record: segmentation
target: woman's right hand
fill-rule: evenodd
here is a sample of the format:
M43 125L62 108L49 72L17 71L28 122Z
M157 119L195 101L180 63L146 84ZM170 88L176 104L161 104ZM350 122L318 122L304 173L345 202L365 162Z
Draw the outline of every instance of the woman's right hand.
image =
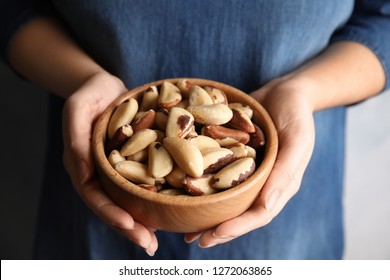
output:
M92 156L92 139L93 125L99 116L113 100L121 94L127 91L122 82L117 78L106 73L100 73L94 75L84 82L82 86L71 95L66 101L63 111L64 164L67 171L78 194L90 209L106 223L118 231L123 235L144 249L149 255L153 255L157 249L158 245L157 239L153 229L147 228L137 221L134 221L131 215L114 203L105 193L102 189L95 173L94 162Z

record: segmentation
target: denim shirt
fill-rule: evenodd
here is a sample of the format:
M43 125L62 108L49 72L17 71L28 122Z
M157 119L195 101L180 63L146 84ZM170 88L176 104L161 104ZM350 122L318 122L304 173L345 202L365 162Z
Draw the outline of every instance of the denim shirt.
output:
M345 22L351 14L353 1L341 1L335 0L327 1L327 5L319 5L318 1L307 0L291 1L276 0L272 1L252 0L240 1L234 0L146 1L54 1L55 6L60 12L84 47L107 69L122 77L130 88L156 79L175 77L196 77L212 79L230 84L246 91L254 90L267 81L290 71L319 52L327 45L334 30Z
M295 1L277 0L242 0L193 0L179 1L165 0L155 1L151 0L107 1L100 0L38 1L40 5L34 6L33 1L15 0L3 1L0 8L1 46L3 57L6 57L7 44L19 26L29 19L42 13L55 13L61 17L84 48L106 69L122 78L129 88L157 79L182 76L214 79L240 88L245 91L252 91L271 79L289 72L317 54L332 41L345 40L358 41L373 50L384 66L388 81L390 73L390 1L377 1L330 0L325 2L318 0L299 0Z
M244 0L151 0L105 1L101 0L35 1L41 4L37 6L28 0L10 0L0 2L0 44L2 55L6 61L7 48L12 37L23 24L32 18L43 15L54 15L61 19L81 46L103 67L123 80L129 89L154 80L173 77L195 77L215 80L229 84L249 93L270 80L293 70L318 54L332 42L347 40L357 41L365 45L375 53L384 67L387 79L386 89L390 87L390 1L341 0ZM267 226L251 232L236 240L205 250L194 244L185 244L181 236L170 233L158 232L160 248L154 258L164 259L338 259L342 257L343 243L343 231L342 190L343 180L345 107L339 107L315 113L316 141L313 154L298 192L279 215ZM61 164L62 160L61 115L62 103L57 100L51 103L48 162L38 228L36 257L46 259L88 259L131 259L148 258L145 252L118 235L91 213L72 190L71 183Z

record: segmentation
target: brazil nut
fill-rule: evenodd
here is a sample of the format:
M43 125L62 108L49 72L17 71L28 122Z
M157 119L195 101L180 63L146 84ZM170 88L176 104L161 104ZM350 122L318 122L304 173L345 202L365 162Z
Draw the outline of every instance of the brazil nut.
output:
M169 174L172 171L173 167L173 161L170 155L163 145L161 143L157 142L153 142L153 143L149 145L148 152L148 171L151 176L155 178L162 178Z
M108 158L108 160L112 167L114 167L118 162L125 161L126 159L126 158L122 156L118 150L112 150L109 155Z
M159 96L157 102L158 102L158 106L162 108L170 108L174 106L179 103L182 99L182 95L181 94L180 89L173 84L166 81L162 83Z
M109 140L106 149L107 153L109 153L113 150L120 150L127 140L132 136L134 132L132 128L129 124L125 124L117 129L114 134Z
M108 130L107 128L108 137L111 139L117 129L122 126L128 124L130 124L135 116L138 110L138 103L136 99L132 98L130 98L130 99L122 103L116 108L111 117L108 124Z
M183 97L187 99L189 94L189 89L191 88L192 84L188 79L180 79L177 83L176 85L180 90Z
M201 151L203 158L203 163L204 173L214 173L218 171L231 162L234 158L233 153L230 149L222 148L207 148L209 149L204 149Z
M191 113L184 109L178 107L174 107L170 110L166 126L166 137L177 137L184 138L190 131L193 126L194 122L194 118Z
M187 175L186 174L178 165L174 165L173 169L172 170L169 174L165 176L165 178L169 185L176 188L183 188L183 183L184 179Z
M158 90L156 86L152 86L145 90L145 91L142 97L142 101L139 107L139 111L146 111L152 109L152 110L156 110L158 106L157 103L158 97L159 95Z
M197 196L208 195L215 193L219 190L216 189L211 186L211 181L213 177L213 174L204 174L200 177L195 178L193 177L188 177L190 176L185 177L183 184L184 186L184 190L189 194L193 196Z
M255 132L250 134L250 139L247 144L255 149L258 149L264 146L266 141L264 133L260 127L254 124Z
M200 124L207 125L220 125L225 124L229 122L233 116L233 112L228 106L221 103L216 104L197 106L190 106L186 109L194 116L195 121Z
M231 145L227 147L231 152L232 150L234 160L241 158L247 157L248 155L248 149L246 148L247 146L241 143L238 143Z
M156 114L154 110L152 109L150 109L146 111L141 113L138 118L131 123L134 133L135 133L140 130L152 127L155 121Z
M136 153L137 152L142 150L148 146L150 144L156 141L157 137L157 133L154 130L150 129L142 129L134 134L123 146L120 152L124 156L129 156Z
M228 105L228 100L225 93L221 90L213 86L205 86L204 89L209 95L211 97L212 101L214 104L221 103L225 105Z
M250 157L239 159L231 163L222 169L216 174L213 177L211 183L212 187L219 189L225 189L233 187L239 184L244 181L252 175L255 170L255 163L254 159Z
M234 109L238 109L242 111L251 119L252 119L253 115L253 111L251 107L247 105L240 103L236 102L234 103L230 103L228 104L229 108Z
M250 135L246 132L235 129L233 129L218 125L207 125L209 126L204 126L202 130L202 134L210 137L214 139L214 140L233 139L237 141L231 141L233 142L229 144L234 144L235 142L239 142L245 144L250 140Z
M188 141L192 143L194 145L201 151L204 149L211 148L219 148L220 146L218 142L212 138L208 136L202 135L197 135L197 136L189 138L188 137Z
M255 132L255 128L251 120L248 116L243 110L239 109L232 109L233 115L232 119L229 122L229 126L233 127L233 128L249 133L253 133Z
M213 104L213 101L208 92L201 87L197 85L193 85L189 90L189 106L196 106L209 105Z
M187 174L193 177L200 177L203 173L203 157L199 149L194 145L190 142L185 139L180 138L176 137L166 137L163 142L164 145L178 166Z
M122 161L115 164L114 169L121 175L125 178L135 183L147 184L152 185L156 185L156 181L166 181L161 178L156 179L149 175L147 166L144 164L138 162L125 160L127 161Z

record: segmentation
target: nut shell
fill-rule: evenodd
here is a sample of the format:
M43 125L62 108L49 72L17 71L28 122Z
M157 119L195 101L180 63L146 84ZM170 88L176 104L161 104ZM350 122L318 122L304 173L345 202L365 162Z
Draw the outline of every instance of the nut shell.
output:
M218 190L212 187L211 185L211 181L213 177L213 174L205 174L200 177L196 178L195 178L187 176L184 180L183 184L184 186L184 190L189 194L193 196L209 195L217 192Z
M149 110L141 113L139 117L131 123L134 133L143 129L150 128L152 127L155 121L156 115L155 111L152 109Z
M245 158L239 159L231 163L225 167L216 174L214 176L212 180L211 184L214 188L221 189L225 189L233 187L239 184L244 181L254 173L256 165L254 159L249 157Z
M132 136L134 132L132 128L129 124L127 124L118 128L115 132L111 139L109 139L106 150L108 154L109 153L113 150L120 150L127 140Z
M204 172L207 173L214 173L218 171L231 162L234 158L233 153L230 149L222 148L209 148L201 151L203 157L204 167Z
M233 129L218 125L210 125L203 127L202 132L203 135L208 136L216 140L233 139L237 141L228 141L227 143L223 144L224 146L228 145L233 144L236 142L239 142L245 144L250 140L250 135L246 132L235 129Z
M239 109L232 109L233 115L232 119L229 122L229 126L233 127L233 128L249 133L253 133L255 132L255 128L251 120L248 116L243 110Z

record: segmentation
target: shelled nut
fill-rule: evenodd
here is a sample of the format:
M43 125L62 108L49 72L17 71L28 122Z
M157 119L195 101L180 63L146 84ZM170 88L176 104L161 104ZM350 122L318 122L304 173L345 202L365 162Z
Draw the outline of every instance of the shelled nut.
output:
M111 139L109 139L106 149L107 153L109 153L113 150L120 150L127 140L132 136L134 132L132 128L129 124L125 124L117 129L113 135Z
M178 166L187 174L193 177L200 177L203 173L203 157L199 149L194 145L190 142L185 139L180 138L176 137L166 137L163 142L164 145Z
M239 159L231 163L222 169L216 174L213 177L211 184L214 188L221 189L225 189L230 188L239 184L244 181L252 175L255 169L255 162L253 158L247 157L245 158Z
M106 152L109 162L118 173L141 188L162 194L175 195L209 195L235 186L247 179L254 171L256 167L256 149L263 147L265 143L265 138L261 128L252 122L253 111L251 107L241 103L229 103L225 93L221 90L213 86L201 86L193 84L185 79L181 79L176 84L166 81L162 82L161 86L151 86L144 91L139 107L138 100L131 98L118 105L110 119L107 131L108 136ZM114 133L110 132L113 127L117 127Z
M134 98L130 98L130 99L120 104L116 109L112 115L109 121L107 133L109 138L112 138L116 130L120 127L127 124L130 124L138 111L138 102Z
M195 121L201 124L206 125L220 125L225 124L229 122L233 116L233 112L228 106L221 103L216 104L197 106L190 106L186 109L194 116Z
M133 135L123 146L120 152L124 156L129 156L144 149L145 148L150 144L156 141L157 137L157 133L154 130L150 129L143 129L139 131L133 134Z
M204 174L200 177L195 178L193 177L188 177L190 176L185 177L183 184L184 186L184 190L189 194L193 196L209 195L217 192L218 190L212 187L211 185L211 181L213 177L213 174Z
M158 99L158 105L162 108L169 108L173 107L177 104L182 100L182 96L179 88L177 87L173 84L166 81L162 83L159 96Z
M151 176L155 178L162 178L169 174L172 171L173 167L173 162L172 158L168 152L162 144L158 142L153 142L153 143L149 145L148 152L148 171Z

